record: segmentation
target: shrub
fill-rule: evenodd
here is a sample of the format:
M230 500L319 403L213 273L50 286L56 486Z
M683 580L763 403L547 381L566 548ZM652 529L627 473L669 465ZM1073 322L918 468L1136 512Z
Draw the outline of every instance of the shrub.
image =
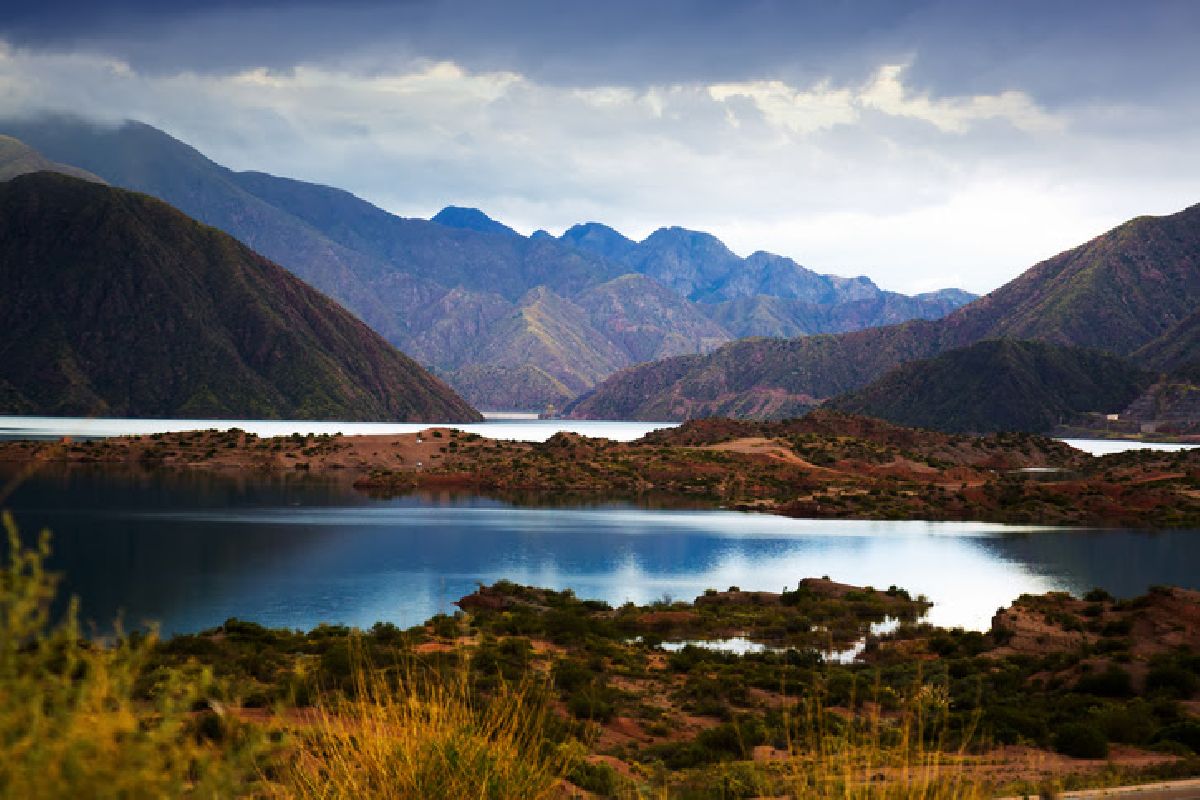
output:
M1098 721L1108 740L1131 744L1147 744L1152 740L1158 726L1148 704L1139 699L1108 708L1099 714Z
M1190 719L1170 725L1160 730L1156 738L1160 741L1176 742L1189 748L1194 752L1200 755L1200 721Z
M1200 689L1200 679L1193 673L1177 665L1166 664L1152 668L1146 678L1146 692L1151 693L1160 693L1183 699L1189 698Z
M1061 726L1054 738L1055 749L1062 754L1075 758L1084 758L1093 759L1106 758L1108 754L1108 742L1103 732L1093 725L1082 723L1068 723Z
M1119 698L1132 696L1133 692L1131 676L1127 671L1111 664L1104 672L1086 675L1080 678L1075 687L1076 692L1103 697Z
M611 691L594 684L572 694L567 700L566 704L569 712L577 718L601 722L605 722L611 720L615 714L615 707L612 700Z

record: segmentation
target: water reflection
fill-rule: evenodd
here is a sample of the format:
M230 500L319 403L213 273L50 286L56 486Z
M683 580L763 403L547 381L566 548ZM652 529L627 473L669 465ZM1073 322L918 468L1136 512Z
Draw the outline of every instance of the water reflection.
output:
M885 588L895 583L935 601L928 618L934 623L985 628L995 610L1023 592L1104 587L1121 597L1136 594L1159 582L1199 588L1200 538L1195 532L1045 530L977 524L792 520L773 516L590 502L558 507L516 507L498 500L450 492L383 500L370 499L341 484L302 476L250 477L179 473L103 473L87 469L63 469L41 474L22 485L9 502L27 533L43 525L55 530L55 567L65 572L67 589L83 597L85 617L105 624L123 609L128 623L159 619L167 631L196 630L238 615L272 625L307 628L323 621L368 626L379 619L412 626L484 583L502 579L575 590L581 596L643 603L669 596L688 600L711 587L778 591L804 577L827 575L842 581Z

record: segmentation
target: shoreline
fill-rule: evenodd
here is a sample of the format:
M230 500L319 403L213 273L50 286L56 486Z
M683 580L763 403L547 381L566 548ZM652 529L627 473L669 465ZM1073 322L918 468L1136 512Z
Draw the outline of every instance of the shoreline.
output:
M584 749L587 763L608 765L597 785L590 771L572 780L582 790L645 782L654 774L674 788L711 783L714 773L737 763L753 771L762 790L780 786L781 768L805 756L803 747L787 743L788 715L816 714L830 733L846 721L891 732L903 725L916 697L943 696L942 751L926 765L940 779L976 782L1019 796L1053 784L1069 789L1111 785L1114 775L1128 783L1200 776L1200 758L1184 748L1151 746L1192 730L1175 727L1160 690L1167 675L1200 668L1191 654L1200 643L1200 592L1161 587L1140 598L1117 600L1100 591L1078 598L1061 593L1022 597L997 612L988 631L973 632L935 627L920 621L929 604L895 587L884 590L809 577L781 593L711 589L693 600L615 606L562 592L501 581L458 599L455 616L440 614L407 630L379 624L368 630L336 629L336 635L353 637L368 660L399 652L403 662L434 670L466 665L485 694L538 676L546 682L547 711ZM248 646L265 650L286 676L288 662L330 652L332 627L292 633L233 620L217 628L163 641L159 663L177 665L196 652L207 652L218 672L254 696L282 690L281 679L247 673L234 656ZM1161 710L1146 719L1160 731L1151 735L1101 722L1132 703ZM663 647L671 642L722 641L731 636L766 645L764 651L735 654L705 646ZM1081 702L1090 704L1099 744L1075 742L1061 733L1077 722ZM902 780L896 763L875 753L876 766L854 767L855 780L870 781L876 773ZM1200 712L1200 701L1191 700L1200 681L1190 677L1178 697L1186 720ZM345 668L320 655L335 686ZM862 654L849 661L819 655L848 648ZM286 706L290 719L304 719L304 709ZM875 626L891 618L899 621L878 634ZM260 722L263 714L251 707L243 716ZM975 681L988 690L976 696Z
M336 477L371 495L392 496L423 488L456 488L497 496L536 493L634 499L650 495L676 498L708 507L820 519L970 521L1053 526L1200 528L1200 449L1172 451L1141 450L1093 457L1048 437L1014 434L973 437L904 428L866 418L819 411L804 419L774 424L717 419L689 422L627 443L560 432L544 442L510 442L442 426L404 434L259 437L238 429L183 432L78 441L0 441L0 462L35 468L38 463L109 465L245 473L298 472Z

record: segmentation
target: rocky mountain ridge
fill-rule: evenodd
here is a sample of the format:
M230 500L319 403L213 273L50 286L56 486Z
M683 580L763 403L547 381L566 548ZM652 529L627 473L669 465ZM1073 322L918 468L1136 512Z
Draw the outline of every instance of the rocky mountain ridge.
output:
M154 195L201 221L224 230L340 302L389 341L458 385L477 405L511 404L540 410L548 399L558 405L617 370L649 359L707 352L736 337L780 333L791 335L848 330L918 317L939 317L968 298L958 294L912 298L879 290L867 279L820 276L784 258L760 252L741 260L710 234L665 227L638 244L601 225L576 226L559 238L541 232L526 238L475 209L449 206L431 220L399 218L340 189L260 173L231 171L161 131L145 124L97 125L71 116L2 121L0 128L54 161L85 169L115 185ZM581 309L556 328L575 357L567 363L550 348L531 346L542 337L534 315L525 314L528 292L542 288Z

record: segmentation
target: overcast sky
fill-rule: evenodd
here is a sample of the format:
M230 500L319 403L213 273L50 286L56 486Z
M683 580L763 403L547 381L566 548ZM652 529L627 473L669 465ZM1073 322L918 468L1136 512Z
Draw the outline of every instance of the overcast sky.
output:
M525 233L596 219L640 239L659 226L676 225L711 231L742 255L761 249L788 255L821 272L869 275L885 288L916 292L950 285L987 292L1036 262L1137 215L1171 213L1200 200L1200 2L920 2L633 0L468 2L451 0L332 3L133 0L111 2L7 1L0 19L0 116L48 108L153 123L226 165L338 185L401 215L428 217L447 204L476 206Z

